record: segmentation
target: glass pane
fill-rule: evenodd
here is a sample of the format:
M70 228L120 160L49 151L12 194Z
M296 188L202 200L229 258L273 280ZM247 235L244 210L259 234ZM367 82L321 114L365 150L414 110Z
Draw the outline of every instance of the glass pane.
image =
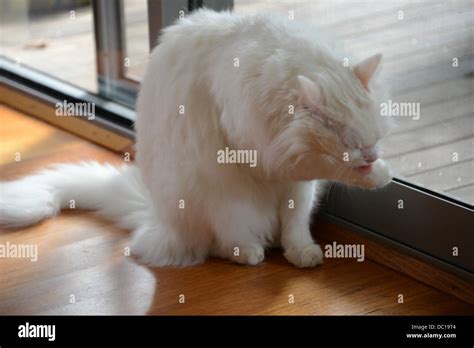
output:
M234 0L235 11L242 13L257 13L263 11L277 12L296 20L310 20L338 38L349 52L360 59L379 52L384 54L384 63L380 76L392 91L391 98L381 104L381 117L392 117L399 125L384 143L384 156L391 164L397 176L413 183L474 205L473 147L474 143L473 116L474 104L473 89L473 2L469 0L447 1L335 1L331 0L315 1L272 1Z
M1 33L0 40L1 54L14 61L19 66L33 68L59 79L92 92L97 92L96 59L92 10L89 0L62 0L58 1L38 0L33 1L21 0L0 0Z
M148 58L149 50L148 18L147 11L147 0L123 0L125 23L125 44L126 50L125 73L126 77L138 81L142 79Z
M93 4L96 16L97 28L98 65L99 77L99 95L132 108L134 107L140 80L143 76L149 50L149 45L147 5L147 0L111 0L107 1L98 1Z

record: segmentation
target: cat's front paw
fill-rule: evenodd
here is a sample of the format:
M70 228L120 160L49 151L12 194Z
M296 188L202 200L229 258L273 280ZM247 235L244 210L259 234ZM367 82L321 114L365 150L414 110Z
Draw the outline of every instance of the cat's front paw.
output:
M237 263L247 265L256 265L261 263L264 259L264 248L260 245L249 245L238 248L234 248L231 255L231 260ZM238 250L238 252L235 251Z
M390 183L393 177L390 165L386 161L379 159L373 163L372 167L372 171L368 174L367 179L367 188L375 189L383 187Z
M313 267L319 264L323 264L323 253L320 246L317 244L310 244L300 248L290 248L286 250L284 255L289 262L298 267Z

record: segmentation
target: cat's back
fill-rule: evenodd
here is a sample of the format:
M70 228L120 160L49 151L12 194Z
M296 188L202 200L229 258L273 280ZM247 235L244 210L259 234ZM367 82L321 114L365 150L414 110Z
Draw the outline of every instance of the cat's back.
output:
M300 39L311 39L315 35L306 35L307 31L295 21L288 20L288 17L268 13L252 14L239 14L227 11L218 12L206 9L201 9L184 18L178 20L175 24L164 29L159 40L160 44L176 43L178 41L191 41L195 43L213 43L222 46L226 43L247 42L258 42L262 46L268 46L277 45L281 47L292 41Z
M198 42L203 40L210 41L221 38L232 34L236 34L241 30L244 17L238 15L227 11L219 12L205 9L201 9L184 18L179 19L172 25L164 29L160 35L159 42L161 44L175 43L182 40Z

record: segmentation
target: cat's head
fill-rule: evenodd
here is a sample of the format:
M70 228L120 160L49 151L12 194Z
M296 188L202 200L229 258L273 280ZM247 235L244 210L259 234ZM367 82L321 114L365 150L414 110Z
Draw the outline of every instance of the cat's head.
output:
M295 179L327 178L353 184L358 182L357 175L363 176L372 175L372 166L381 156L380 141L389 129L388 119L380 116L381 95L373 82L381 61L381 55L377 54L350 68L338 63L320 72L302 74L295 76L294 115L282 118L287 121L280 125L279 133L271 145L271 150L277 152L272 160L281 170L288 170Z

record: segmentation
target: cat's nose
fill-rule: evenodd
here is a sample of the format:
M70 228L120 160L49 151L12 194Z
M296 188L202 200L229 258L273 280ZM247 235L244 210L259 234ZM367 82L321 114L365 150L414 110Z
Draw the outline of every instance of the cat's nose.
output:
M378 147L367 147L362 149L361 150L361 151L363 158L367 163L371 163L376 161L379 157L379 152L377 148Z
M378 156L372 156L368 157L364 156L364 160L368 163L370 163L375 162L378 158Z

